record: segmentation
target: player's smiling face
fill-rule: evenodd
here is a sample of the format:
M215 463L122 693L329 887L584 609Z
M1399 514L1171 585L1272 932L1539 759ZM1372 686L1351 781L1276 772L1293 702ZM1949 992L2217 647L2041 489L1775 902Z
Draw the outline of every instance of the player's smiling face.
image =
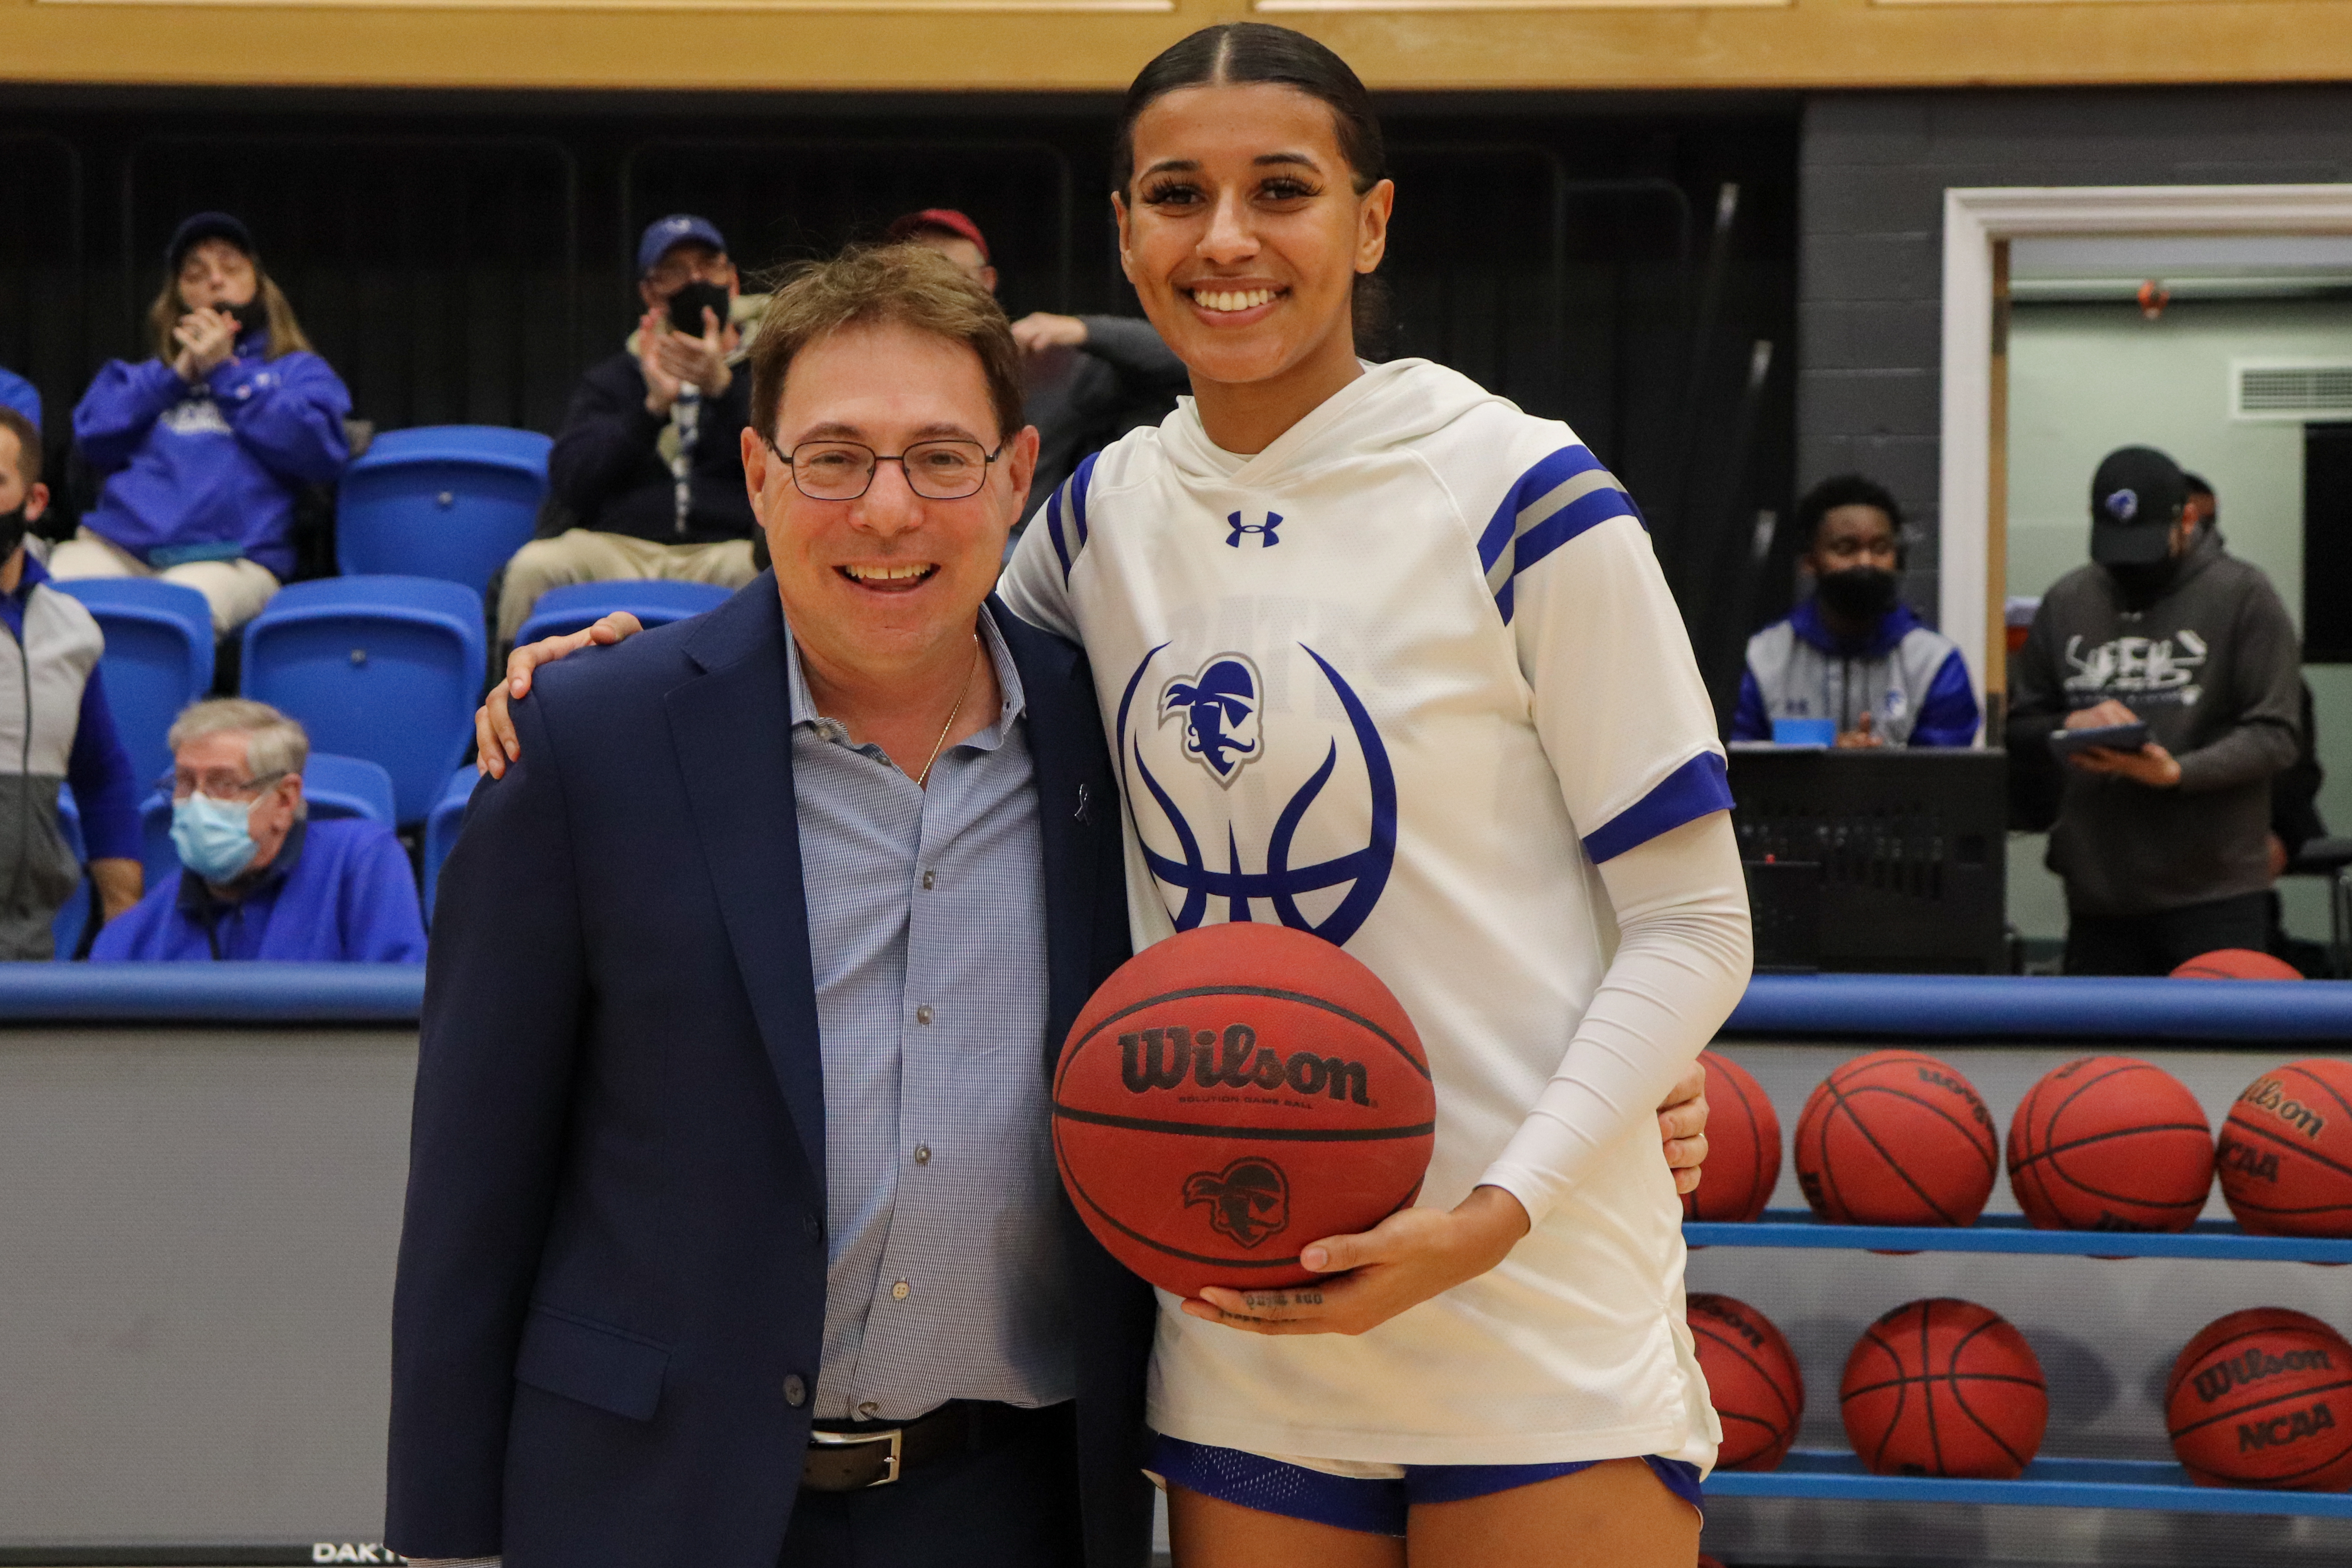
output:
M779 401L773 447L746 429L742 444L747 482L768 541L787 618L803 647L834 665L885 676L967 647L978 609L996 580L1007 534L1019 514L1035 459L1036 435L1029 428L1001 437L980 358L965 344L894 322L844 327L794 354ZM918 496L898 462L878 463L863 496L829 500L804 493L782 454L819 442L829 455L855 446L889 456L935 441L963 441L999 455L975 494L948 500Z
M1252 83L1187 88L1167 93L1147 107L1133 126L1134 177L1117 202L1122 264L1155 328L1192 371L1213 436L1224 440L1214 414L1226 388L1256 390L1244 401L1288 403L1293 386L1317 403L1358 374L1351 320L1353 279L1377 265L1383 251L1393 186L1383 179L1359 195L1329 106L1285 84Z

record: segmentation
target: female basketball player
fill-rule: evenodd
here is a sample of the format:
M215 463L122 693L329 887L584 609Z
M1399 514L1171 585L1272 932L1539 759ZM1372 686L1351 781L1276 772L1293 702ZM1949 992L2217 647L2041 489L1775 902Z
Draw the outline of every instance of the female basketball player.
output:
M1393 987L1423 1034L1438 1089L1437 1147L1419 1207L1305 1250L1320 1289L1164 1298L1150 1405L1181 1567L1523 1564L1689 1565L1696 1557L1696 1481L1717 1436L1683 1320L1680 1210L1649 1116L1738 998L1749 967L1748 913L1710 704L1633 504L1574 436L1427 362L1361 363L1352 325L1360 280L1381 262L1394 194L1364 89L1336 55L1286 29L1234 23L1193 35L1147 66L1129 94L1116 167L1122 261L1155 327L1192 370L1193 400L1081 466L1020 542L1002 590L1017 613L1087 644L1126 792L1130 921L1138 946L1210 920L1280 920L1342 943Z

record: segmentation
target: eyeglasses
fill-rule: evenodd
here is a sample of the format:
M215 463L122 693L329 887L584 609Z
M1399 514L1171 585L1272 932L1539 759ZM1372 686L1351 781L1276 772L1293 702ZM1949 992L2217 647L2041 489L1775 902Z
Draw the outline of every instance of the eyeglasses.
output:
M226 773L215 773L199 775L174 770L172 781L173 800L185 800L197 792L215 800L226 800L247 796L257 796L264 789L288 774L286 769L242 780Z
M941 500L963 499L977 493L985 483L988 468L1003 452L1003 443L992 452L972 440L948 438L913 443L900 455L879 454L860 443L819 439L798 444L788 456L770 439L769 447L788 463L795 487L811 499L848 501L864 496L881 463L898 462L910 489L920 498Z

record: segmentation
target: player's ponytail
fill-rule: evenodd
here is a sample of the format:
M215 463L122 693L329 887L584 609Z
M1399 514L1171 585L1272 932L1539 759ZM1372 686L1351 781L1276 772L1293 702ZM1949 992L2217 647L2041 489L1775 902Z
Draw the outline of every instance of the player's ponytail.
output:
M1350 67L1327 46L1299 32L1264 23L1242 22L1213 25L1186 37L1148 63L1131 84L1123 107L1113 150L1114 187L1125 198L1133 180L1133 127L1142 113L1161 96L1189 87L1269 83L1289 86L1324 103L1333 112L1339 148L1349 165L1352 187L1360 196L1388 174L1384 139L1367 89ZM1391 299L1385 283L1371 275L1358 277L1351 300L1357 353L1370 359L1384 358L1392 326Z

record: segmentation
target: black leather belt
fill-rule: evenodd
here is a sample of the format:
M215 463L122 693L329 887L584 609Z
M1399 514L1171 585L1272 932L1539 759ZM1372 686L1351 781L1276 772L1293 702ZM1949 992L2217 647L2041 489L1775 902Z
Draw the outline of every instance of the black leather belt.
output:
M908 1472L952 1455L1005 1440L1058 1407L1035 1412L988 1402L954 1401L910 1422L893 1425L878 1422L825 1423L814 1429L804 1458L801 1487L821 1492L842 1492L890 1484L902 1479Z

